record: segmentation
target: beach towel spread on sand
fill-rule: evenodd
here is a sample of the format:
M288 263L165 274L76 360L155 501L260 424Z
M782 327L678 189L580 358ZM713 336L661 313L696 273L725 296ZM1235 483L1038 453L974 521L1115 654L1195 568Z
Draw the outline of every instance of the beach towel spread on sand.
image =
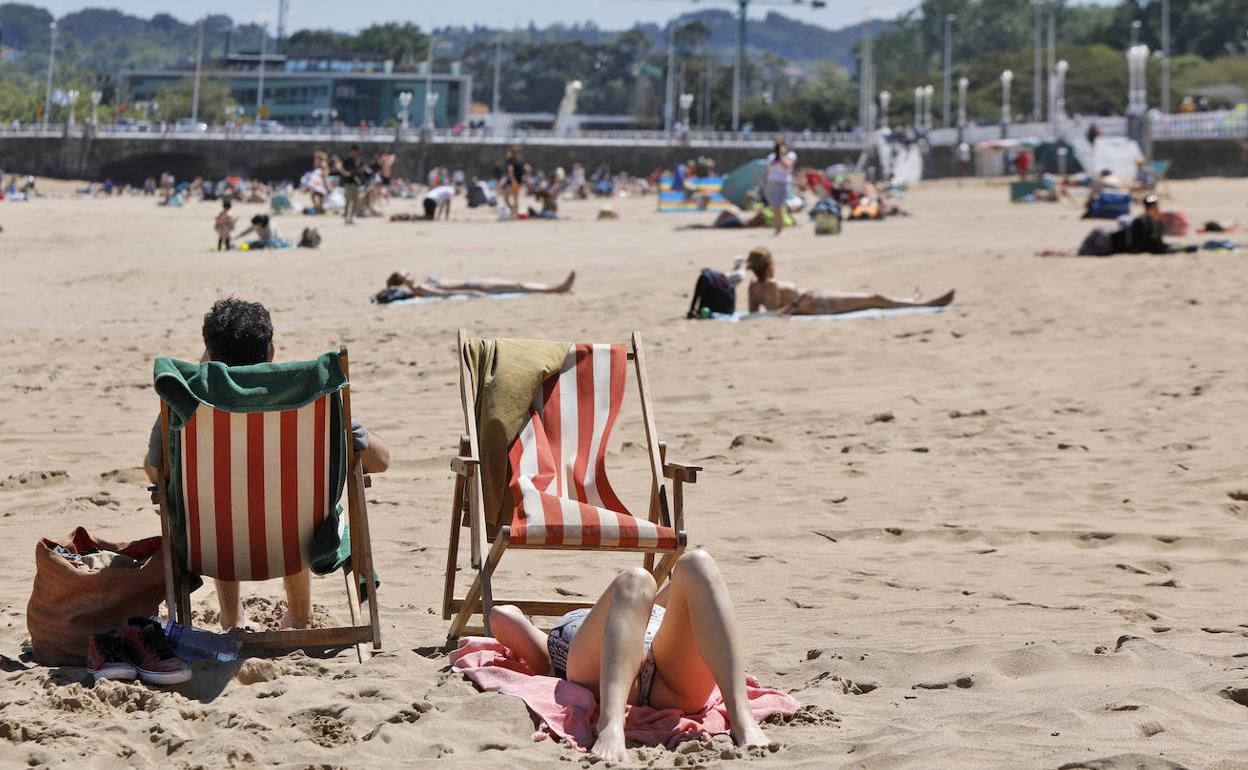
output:
M479 433L478 440L481 454L483 505L488 532L491 536L502 524L509 523L514 502L508 493L509 473L508 453L512 443L529 417L529 410L538 388L562 367L572 343L519 339L484 340L472 337L468 342L464 355L475 393L474 409Z
M189 571L232 580L260 580L289 575L309 566L320 575L339 569L350 557L349 527L339 504L346 478L346 448L339 391L348 384L337 352L309 361L230 367L216 361L196 364L165 357L155 359L154 389L170 410L169 446L165 447L171 470L168 490L171 536Z
M593 693L581 685L554 677L536 675L510 650L493 639L484 637L464 637L450 657L452 667L485 692L497 692L520 698L539 721L534 740L552 737L575 748L587 749L594 744L593 720L597 707ZM663 745L670 749L688 740L705 740L712 735L730 732L721 692L715 688L703 709L694 714L685 714L677 710L630 705L626 712L625 739L648 745ZM760 722L775 714L791 715L799 709L799 702L785 693L761 687L755 678L747 676L747 690L752 712Z
M947 312L955 310L953 305L928 307L926 306L876 309L868 309L835 314L802 315L767 312L720 314L711 313L710 320L733 323L764 318L785 318L802 321L839 320L847 320L868 318L875 319L898 316Z

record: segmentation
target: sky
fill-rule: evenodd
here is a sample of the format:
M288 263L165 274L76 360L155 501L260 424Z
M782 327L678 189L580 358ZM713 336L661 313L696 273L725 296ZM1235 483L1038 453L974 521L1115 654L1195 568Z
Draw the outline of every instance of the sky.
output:
M467 0L447 3L430 0L373 0L361 3L345 3L340 0L288 0L287 31L310 27L352 31L379 21L410 21L423 27L448 25L525 26L531 21L540 26L556 22L572 23L592 20L602 29L625 29L637 22L663 22L685 12L708 8L735 9L736 0ZM188 21L208 13L224 13L239 21L276 21L279 0L182 0L174 5L166 0L23 0L44 7L59 15L86 7L114 7L145 18L163 12ZM823 9L798 6L783 0L766 0L769 4L752 7L750 17L761 17L769 10L834 29L861 22L868 1L829 0ZM917 0L869 0L875 18L889 18L917 4Z

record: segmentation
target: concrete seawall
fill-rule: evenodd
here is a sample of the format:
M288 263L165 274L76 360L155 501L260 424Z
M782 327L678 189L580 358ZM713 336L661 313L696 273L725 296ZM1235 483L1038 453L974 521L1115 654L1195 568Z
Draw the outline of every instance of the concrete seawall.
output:
M0 168L7 172L53 177L140 183L147 176L169 171L181 180L201 176L217 179L232 175L269 179L296 179L310 167L312 153L318 149L345 155L351 141L324 141L304 139L242 139L234 140L120 137L84 138L0 137ZM669 168L677 162L700 156L712 157L725 172L766 152L758 147L641 146L574 144L534 144L524 146L525 158L538 168L551 169L560 165L569 170L578 161L590 171L605 162L614 170L645 175L658 167ZM429 144L377 140L359 142L366 154L387 151L397 153L395 176L420 179L433 164L463 169L470 175L489 177L504 151L503 145L470 142ZM1248 176L1248 139L1157 141L1154 147L1156 158L1172 160L1170 177ZM823 167L833 163L855 164L859 154L855 149L803 149L799 152L801 164ZM958 175L952 147L938 147L933 150L929 175L936 178Z

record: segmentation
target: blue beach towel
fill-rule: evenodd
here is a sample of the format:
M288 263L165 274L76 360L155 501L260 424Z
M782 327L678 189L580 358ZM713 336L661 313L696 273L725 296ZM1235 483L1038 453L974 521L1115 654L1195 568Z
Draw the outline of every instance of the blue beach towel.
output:
M786 318L799 321L817 321L863 319L877 319L896 316L938 313L955 310L955 306L945 306L941 307L912 307L885 309L872 309L836 314L814 315L784 315L774 312L719 314L711 314L711 320L731 323L766 318Z

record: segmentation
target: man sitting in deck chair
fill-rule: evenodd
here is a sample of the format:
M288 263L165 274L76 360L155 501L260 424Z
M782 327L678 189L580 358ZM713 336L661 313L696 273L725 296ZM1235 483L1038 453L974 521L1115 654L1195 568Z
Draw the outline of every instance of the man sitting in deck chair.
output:
M270 314L262 304L231 297L216 302L204 317L202 332L205 348L201 361L217 361L230 366L243 366L269 362L274 360L273 329ZM284 628L308 628L311 618L310 571L306 569L283 579L289 609L281 624ZM382 473L389 466L389 449L383 441L353 418L352 423L353 443L365 473ZM225 630L250 627L241 602L239 583L217 579L215 583L220 609L219 625ZM149 479L157 484L163 453L160 421L158 417L151 431L144 467Z

